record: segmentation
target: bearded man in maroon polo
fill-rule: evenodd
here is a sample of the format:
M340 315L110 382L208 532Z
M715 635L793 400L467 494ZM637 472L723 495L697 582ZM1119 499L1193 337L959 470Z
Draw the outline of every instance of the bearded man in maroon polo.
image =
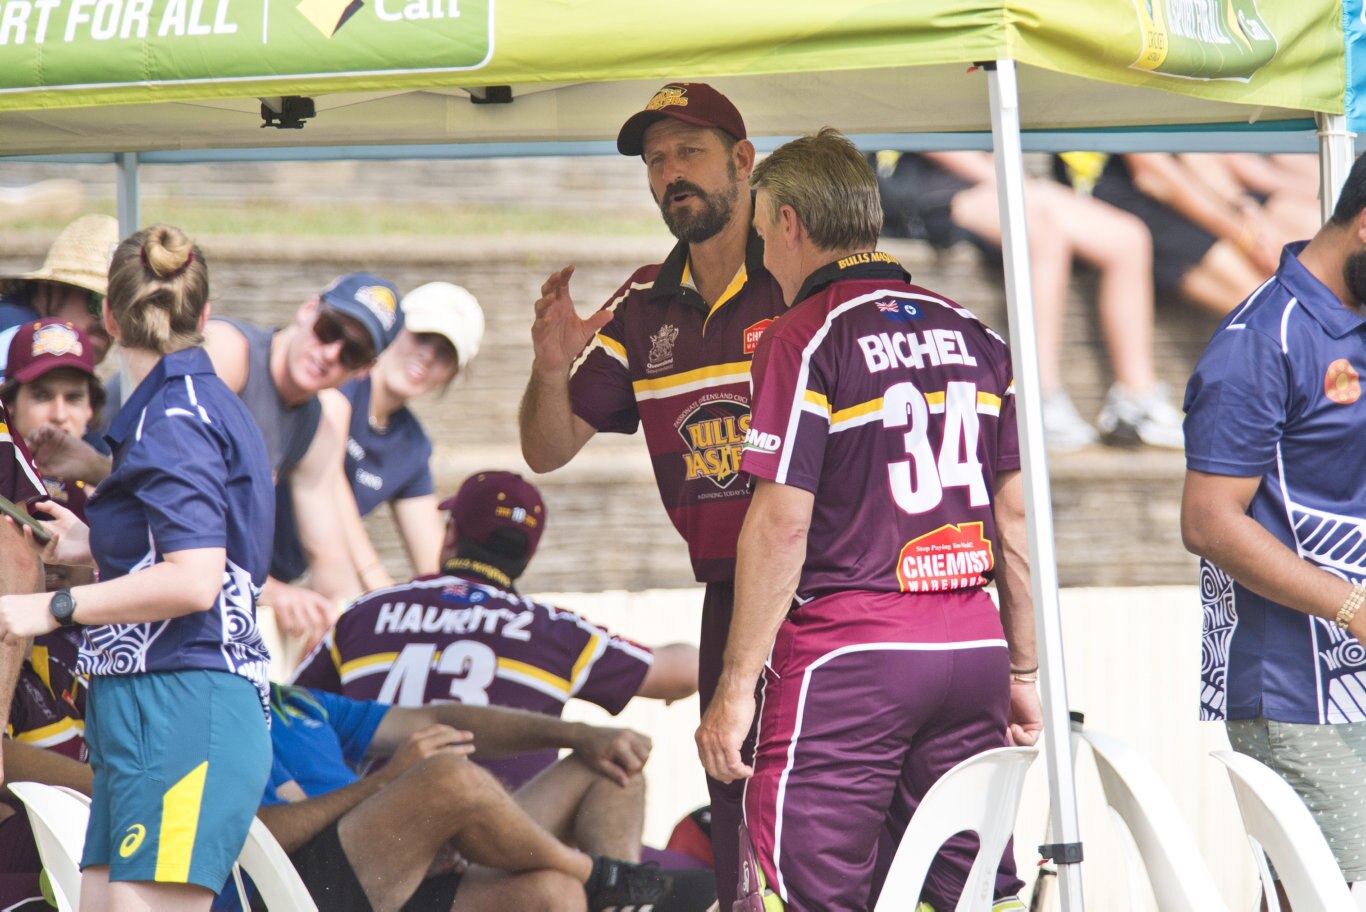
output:
M997 746L1034 744L1041 731L1011 362L1005 341L953 301L916 285L895 259L875 250L882 215L875 177L860 152L828 128L780 147L754 169L755 226L765 245L765 262L792 307L764 333L755 358L753 412L740 468L757 483L739 541L734 614L720 682L696 736L704 766L717 780L747 781L744 815L765 883L790 909L832 912L872 908L894 848L922 796L941 775L963 759ZM940 912L955 908L975 852L975 842L956 837L941 850L919 898ZM1022 909L1009 847L998 871L995 910ZM755 684L761 680L758 741L752 766L743 762L739 747L756 713ZM994 579L1000 596L1000 612L982 587Z
M751 228L752 199L746 184L756 156L740 113L724 95L703 83L676 83L665 86L622 125L617 150L645 161L650 190L677 244L662 263L640 267L594 316L579 319L568 289L573 266L552 274L542 287L532 331L535 356L520 415L521 445L528 466L540 473L566 465L597 432L629 434L642 427L664 508L688 546L696 579L705 584L698 677L700 704L708 705L719 671L731 614L736 541L750 492L739 476L738 463L750 417L750 363L762 332L785 309L780 289L763 265L762 244ZM743 784L709 780L713 857L720 908L729 912L738 878L738 842Z

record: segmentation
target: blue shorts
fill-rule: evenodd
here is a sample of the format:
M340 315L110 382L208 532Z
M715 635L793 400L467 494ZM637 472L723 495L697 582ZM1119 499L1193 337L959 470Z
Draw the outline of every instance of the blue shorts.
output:
M217 892L223 887L243 846L272 768L270 739L257 689L247 679L229 672L188 670L125 675L93 676L89 692L85 733L94 775L92 804L81 867L109 865L111 881L193 883Z

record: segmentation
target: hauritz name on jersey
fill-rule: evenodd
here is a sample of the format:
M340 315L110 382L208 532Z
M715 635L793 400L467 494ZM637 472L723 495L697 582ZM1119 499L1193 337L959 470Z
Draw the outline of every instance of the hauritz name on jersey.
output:
M700 403L679 422L676 428L690 451L682 454L685 465L685 480L707 478L720 488L727 488L737 476L739 465L751 419L749 408L742 399L721 395Z
M399 601L382 605L376 615L374 633L424 633L467 634L480 629L487 635L499 634L510 639L526 641L532 636L527 629L534 616L532 611L515 611L504 608L476 604L458 608L433 606Z
M992 543L984 538L982 521L959 524L946 524L907 543L898 557L897 575L903 592L934 592L983 586L986 582L985 574L994 568Z
M974 367L978 364L960 331L944 329L933 329L923 332L901 332L879 333L858 338L869 373L877 373L899 365L916 369L947 364L955 364Z

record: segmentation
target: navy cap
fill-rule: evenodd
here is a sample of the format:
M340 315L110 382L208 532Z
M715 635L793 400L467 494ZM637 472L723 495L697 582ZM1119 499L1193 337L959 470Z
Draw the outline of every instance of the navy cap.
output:
M320 295L321 302L331 310L359 321L370 333L377 354L384 350L397 336L403 325L403 315L399 305L399 295L397 287L387 280L370 273L358 272L344 275L333 281Z

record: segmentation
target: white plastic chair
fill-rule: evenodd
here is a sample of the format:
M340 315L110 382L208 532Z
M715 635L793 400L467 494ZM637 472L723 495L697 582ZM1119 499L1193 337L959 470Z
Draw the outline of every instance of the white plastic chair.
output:
M900 842L874 912L914 909L930 866L940 847L950 837L965 830L977 833L981 844L955 912L979 912L992 906L996 873L1007 842L1012 834L1026 772L1037 755L1038 748L999 748L971 757L949 770L930 788L916 810Z
M258 819L253 819L249 835L238 860L238 867L251 878L258 893L268 909L283 912L319 912L305 885L285 852L264 824ZM241 886L239 874L236 868L233 874L240 890Z
M1356 908L1355 901L1324 837L1308 809L1295 791L1278 773L1251 757L1232 751L1214 751L1211 755L1227 767L1248 838L1257 857L1268 907L1271 912L1280 912L1275 885L1263 856L1270 856L1293 907L1297 910L1351 910Z
M1127 745L1101 732L1080 728L1079 735L1090 745L1107 803L1132 839L1128 868L1132 910L1142 908L1145 902L1138 890L1144 868L1158 908L1166 912L1211 912L1228 909L1182 816L1165 785L1145 758Z
M75 912L79 907L81 874L80 863L89 811L88 803L77 799L66 790L34 782L16 782L8 784L9 789L25 805L40 855L60 912Z

